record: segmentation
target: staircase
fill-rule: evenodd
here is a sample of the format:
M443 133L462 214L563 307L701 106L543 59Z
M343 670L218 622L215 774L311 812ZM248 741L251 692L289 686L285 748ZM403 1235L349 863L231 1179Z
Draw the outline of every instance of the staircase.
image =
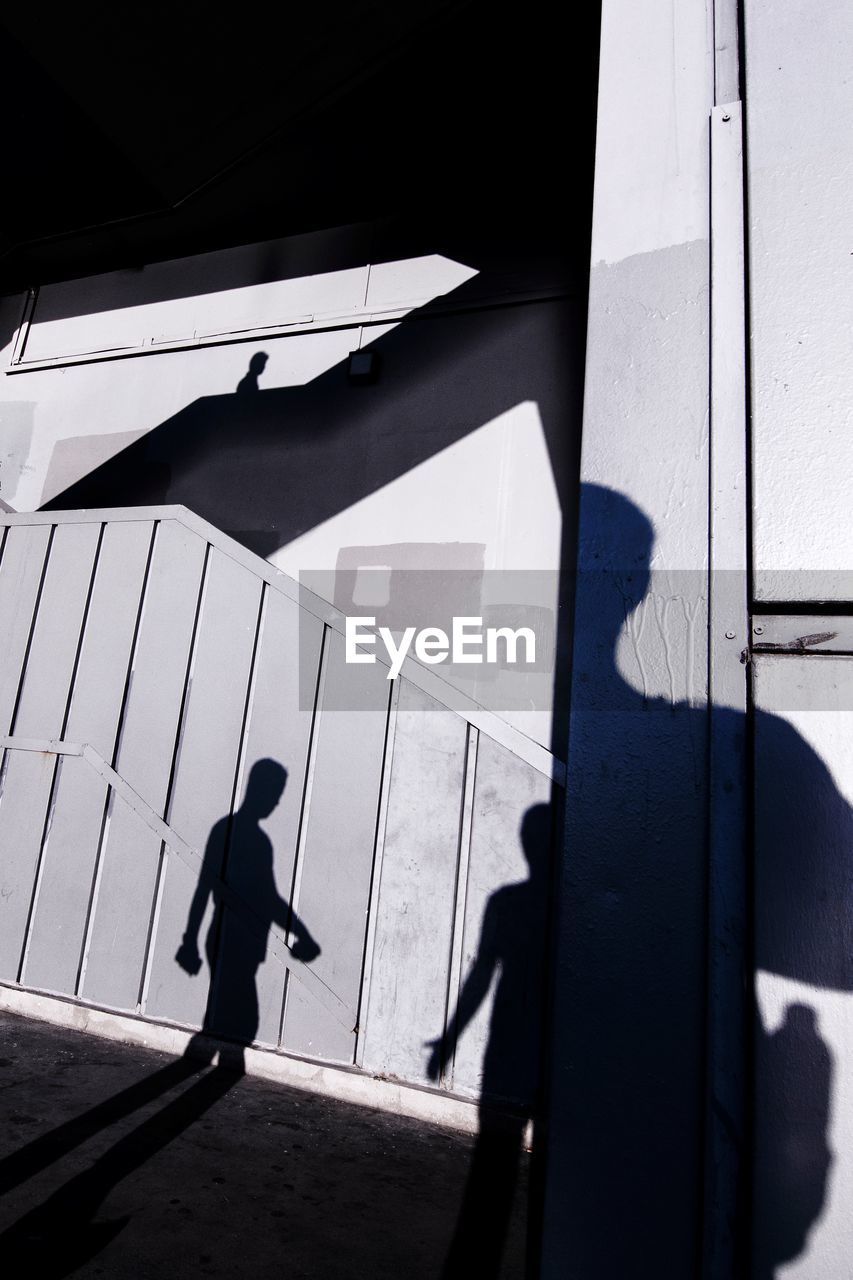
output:
M242 1039L240 1010L229 996L236 972L257 968L257 1045L276 1053L333 1064L470 1099L480 1097L500 965L458 1043L448 1043L439 1080L429 1079L424 1041L452 1037L452 1015L472 962L485 963L480 924L494 891L528 875L518 831L528 809L551 802L563 768L549 753L410 658L394 682L383 665L345 664L342 614L182 507L0 514L0 983L163 1024ZM280 914L258 899L259 876L238 861L234 838L251 768L259 760L275 760L288 771L282 799L262 821ZM502 996L504 1024L515 1001L519 1035L537 1040L547 902L542 899L529 955ZM199 940L207 939L199 973L176 963L201 877L210 879ZM519 1052L517 1072L500 1091L525 1106L535 1085L529 1053ZM307 957L299 944L301 920L320 952Z

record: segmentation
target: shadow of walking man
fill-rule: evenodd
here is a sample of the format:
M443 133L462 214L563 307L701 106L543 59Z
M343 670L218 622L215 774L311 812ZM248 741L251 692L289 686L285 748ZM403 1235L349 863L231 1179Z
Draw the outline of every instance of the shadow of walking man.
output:
M530 872L528 879L501 887L489 898L484 913L478 948L444 1037L429 1042L428 1077L436 1082L451 1059L456 1045L498 978L483 1063L478 1134L455 1231L442 1274L445 1279L474 1276L486 1280L499 1276L513 1205L527 1122L532 1117L539 1073L544 953L552 814L550 805L540 804L526 811L519 835Z
M213 899L215 908L204 946L212 980L202 1030L186 1052L205 1056L204 1036L223 1034L241 1046L253 1043L259 1026L257 971L266 957L269 932L274 924L294 937L290 954L307 963L317 958L321 949L287 901L279 895L274 876L272 842L259 824L279 805L287 780L287 770L275 760L261 759L252 766L243 803L232 819L224 816L212 830L206 846L201 872L188 914L187 927L176 956L177 963L189 974L197 975L203 967L197 941L209 898ZM247 908L243 917L248 929L225 928L221 895L225 881Z
M96 1223L95 1217L107 1196L119 1183L181 1135L223 1097L245 1073L244 1048L254 1040L258 1027L257 971L266 954L269 931L274 923L296 938L290 953L306 963L320 955L320 947L275 887L272 844L259 822L270 815L282 797L287 778L285 767L267 758L253 764L241 808L215 824L207 841L199 880L191 903L187 927L176 960L186 971L198 975L202 966L197 939L209 898L216 908L204 943L212 977L203 1028L189 1043L183 1057L0 1161L0 1191L8 1190L36 1174L100 1132L196 1076L200 1077L125 1135L87 1167L0 1235L0 1255L16 1274L25 1272L50 1280L69 1275L105 1248L130 1220L127 1216ZM223 928L223 892L225 884L242 899L247 930ZM223 1052L213 1037L225 1025L234 1050ZM205 1070L219 1049L219 1060L212 1071Z

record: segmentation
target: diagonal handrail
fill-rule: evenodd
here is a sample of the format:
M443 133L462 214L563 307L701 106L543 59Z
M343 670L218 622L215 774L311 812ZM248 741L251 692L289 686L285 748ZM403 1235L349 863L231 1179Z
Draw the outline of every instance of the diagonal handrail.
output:
M33 739L11 736L0 737L0 751L21 751L60 756L77 757L85 760L192 872L199 873L204 865L201 853L181 837L90 744L72 742L60 739ZM253 932L269 939L270 953L297 978L336 1020L349 1032L356 1030L357 1015L307 963L297 958L288 945L285 936L275 924L268 925L242 896L220 878L216 884L220 900L241 916Z
M198 536L338 633L345 634L346 616L341 610L292 577L267 562L206 520L181 504L159 506L0 513L0 528L20 525L101 522L174 521ZM444 678L434 668L424 665L409 653L403 661L400 674L442 705L457 714L561 787L565 786L565 763L544 746ZM380 665L388 665L379 651L375 656Z

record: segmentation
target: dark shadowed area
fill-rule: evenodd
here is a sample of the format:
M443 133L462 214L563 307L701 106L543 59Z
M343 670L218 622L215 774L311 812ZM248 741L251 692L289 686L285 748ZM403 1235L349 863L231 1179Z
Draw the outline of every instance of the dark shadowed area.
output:
M435 1280L448 1247L464 1187L473 1138L433 1126L244 1076L213 1102L200 1119L169 1138L168 1123L192 1108L199 1086L173 1077L164 1121L162 1097L129 1120L119 1116L108 1134L99 1127L104 1100L136 1088L172 1066L165 1054L120 1045L5 1014L0 1015L0 1132L4 1133L0 1168L0 1236L6 1273L37 1277L106 1276L127 1280L167 1275L183 1278L285 1274L310 1280L350 1280L357 1276ZM93 1228L80 1221L81 1202L92 1189L84 1171L117 1143L128 1174L117 1181ZM501 1277L518 1280L523 1274L525 1157ZM55 1128L59 1119L74 1131Z

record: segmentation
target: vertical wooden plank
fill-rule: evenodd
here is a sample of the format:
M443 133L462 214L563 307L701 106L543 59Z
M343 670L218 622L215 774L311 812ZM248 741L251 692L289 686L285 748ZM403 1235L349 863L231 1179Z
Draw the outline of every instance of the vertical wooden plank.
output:
M59 737L63 731L74 664L76 660L101 524L85 524L58 527L53 539L12 731L19 736L35 738ZM11 752L7 764L0 807L0 977L14 981L18 975L32 902L55 769L55 757Z
M9 732L17 698L22 668L31 631L34 610L39 591L51 529L48 525L19 526L8 528L0 572L0 733L5 735Z
M544 808L530 834L528 854L522 844L521 829L526 814L535 807L549 804L550 780L482 733L479 739L464 920L462 980L461 992L476 966L475 984L483 983L488 991L456 1044L452 1078L453 1090L473 1096L481 1094L526 1102L532 1098L538 1076L541 1028L543 971L549 878L550 828L549 814Z
M221 873L225 834L233 800L248 688L258 626L261 589L260 579L215 548L211 551L206 588L200 619L168 821L184 839L202 852L213 842L211 873ZM187 926L188 912L200 876L166 851L162 870L158 913L151 945L150 974L143 1000L145 1012L197 1026L201 1025L206 1007L210 976L206 965L200 974L190 975L178 965L175 958ZM203 942L214 921L211 901L207 901L199 942Z
M366 1023L364 1065L370 1071L392 1074L408 1081L427 1083L425 1041L443 1033L450 958L468 725L464 720L406 681L402 684L398 708L371 981Z
M741 103L718 97L711 115L711 368L709 453L711 489L708 593L709 692L708 971L708 998L704 1201L704 1280L721 1280L736 1271L746 1124L746 1067L744 983L747 881L747 778L746 753L747 665L742 660L749 644L748 565L749 446L746 331L743 134ZM727 36L734 20L734 63L737 67L737 3L716 1L715 20L726 12ZM726 78L731 84L731 53Z
M141 621L138 632L116 762L118 773L161 815L166 802L207 545L197 534L171 520L158 526ZM114 799L100 865L84 959L81 992L88 999L117 1008L137 1008L159 860L160 841L122 802Z
M469 726L460 833L458 869L455 889L452 940L447 988L447 1002L444 1031L446 1042L448 1038L446 1022L451 1010L450 1002L458 996L463 976L463 954L465 917L473 819L473 814L480 731L473 726ZM458 1037L454 1036L453 1043L448 1044L449 1055L440 1078L440 1083L445 1086L452 1081L455 1042Z
M369 1019L369 996L371 988L373 966L376 950L376 939L380 892L393 763L397 715L401 687L406 682L398 680L393 683L386 729L383 766L381 779L376 841L372 873L365 945L365 959L362 974L359 1004L358 1031L356 1040L355 1063L358 1067L363 1067Z
M107 786L85 761L66 759L59 768L50 833L44 849L36 904L21 981L26 985L73 995L76 988L95 866L107 796ZM108 761L112 761L153 532L152 522L115 522L105 527L72 696L66 735L72 741L88 742Z
M329 635L329 660L318 724L316 756L296 910L322 949L314 965L315 971L354 1011L357 1007L360 986L390 686L383 665L346 665L343 636L335 632ZM288 985L282 1044L289 1051L352 1063L356 1036L315 1003L294 979Z
M242 799L250 770L259 759L274 759L288 770L288 779L280 802L263 824L273 848L273 877L276 893L291 901L313 712L313 708L300 706L300 669L306 677L313 668L314 684L318 678L323 629L322 622L276 591L267 592L245 734L237 794ZM217 966L214 1026L222 1035L238 1035L240 1028L233 1014L239 995L236 974L243 972L253 940L246 923L226 909ZM286 971L273 957L261 962L256 981L259 1010L258 1042L269 1045L278 1044ZM246 901L263 911L265 904L256 902L256 885L238 850L230 850L226 878Z
M101 532L101 524L93 523L59 525L55 531L21 690L20 701L12 732L23 737L57 737L61 734L66 713L72 672L78 651L81 628L87 603L95 555Z

